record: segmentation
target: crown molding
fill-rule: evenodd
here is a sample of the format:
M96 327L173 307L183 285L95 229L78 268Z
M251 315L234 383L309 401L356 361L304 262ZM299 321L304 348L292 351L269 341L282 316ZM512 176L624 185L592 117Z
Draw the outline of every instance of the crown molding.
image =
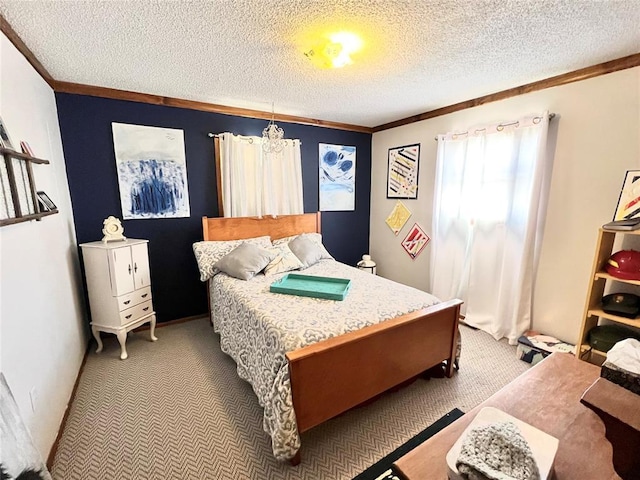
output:
M426 112L374 127L373 128L374 133L444 115L485 104L532 92L588 79L622 70L640 66L640 53L624 57L538 81L484 96L462 102Z
M273 119L277 121L365 133L371 134L373 128L369 127L296 116L234 107L176 98L96 86L59 81L54 81L52 87L56 92L63 93L77 94L160 105L231 115L252 118L269 120Z

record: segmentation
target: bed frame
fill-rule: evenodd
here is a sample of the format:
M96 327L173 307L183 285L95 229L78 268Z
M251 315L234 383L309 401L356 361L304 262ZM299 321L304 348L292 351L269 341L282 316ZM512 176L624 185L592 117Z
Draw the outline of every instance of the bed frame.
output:
M300 434L400 384L445 361L447 377L452 377L457 344L458 320L462 302L456 299L445 302L301 348L286 354L289 364L291 386L298 430ZM204 240L228 240L270 235L273 240L301 233L321 232L321 218L319 213L273 217L202 218ZM291 463L297 465L301 459L299 450Z

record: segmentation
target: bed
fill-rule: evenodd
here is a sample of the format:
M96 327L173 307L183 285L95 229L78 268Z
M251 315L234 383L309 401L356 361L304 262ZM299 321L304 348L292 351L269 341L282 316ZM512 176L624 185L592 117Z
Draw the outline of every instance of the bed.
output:
M224 274L216 275L208 281L211 321L220 338L221 348L235 360L240 377L250 382L265 412L264 428L271 436L274 455L295 465L300 461L300 434L444 362L447 377L453 374L461 300L441 302L424 292L370 274L328 258L298 273L352 279L352 287L344 302L271 293L268 286L284 274L272 276L258 275L248 281L235 279ZM225 241L270 236L273 241L303 233L321 233L321 217L319 213L258 218L203 218L203 236L205 241Z

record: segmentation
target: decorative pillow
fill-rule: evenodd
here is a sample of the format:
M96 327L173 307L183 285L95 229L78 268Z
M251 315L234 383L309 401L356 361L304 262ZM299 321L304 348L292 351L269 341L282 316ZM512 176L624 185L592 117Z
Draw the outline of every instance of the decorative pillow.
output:
M262 248L250 243L245 242L220 259L213 267L233 277L243 280L249 280L265 268L274 257L276 253L268 249Z
M322 247L308 237L300 235L289 243L288 246L295 255L303 264L305 269L319 262L323 257Z
M267 275L272 275L299 269L304 267L304 265L285 243L281 245L272 247L270 250L276 254L276 257L265 267L264 274Z
M273 246L278 246L282 244L289 244L293 240L299 237L305 237L311 239L315 243L321 247L322 255L322 259L334 259L329 253L324 246L322 242L322 235L319 233L305 233L297 235L281 238L273 241Z
M214 266L220 259L243 243L249 243L264 248L268 248L272 247L269 235L247 239L224 241L203 241L194 243L193 248L200 272L200 280L204 282L208 280L215 275L219 271Z
M309 237L318 243L322 243L322 235L319 233L301 233L303 234L298 234L273 240L272 243L275 247L282 244L287 244L293 240L301 235L304 235Z

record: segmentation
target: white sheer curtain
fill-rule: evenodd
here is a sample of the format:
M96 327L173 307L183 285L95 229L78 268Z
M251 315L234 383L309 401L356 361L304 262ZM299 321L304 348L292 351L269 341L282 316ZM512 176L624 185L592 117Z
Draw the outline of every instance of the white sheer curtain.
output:
M220 158L223 205L225 217L279 215L304 213L303 201L300 141L287 139L283 151L279 153L265 153L262 148L262 137L237 136L230 133L223 133L220 139Z
M530 325L533 287L545 215L551 169L550 160L545 157L549 116L545 113L525 118L508 125L493 125L480 129L470 129L469 133L440 135L438 141L433 227L433 244L431 252L431 283L434 295L442 299L459 298L464 301L465 323L488 332L497 339L506 337L512 345Z

